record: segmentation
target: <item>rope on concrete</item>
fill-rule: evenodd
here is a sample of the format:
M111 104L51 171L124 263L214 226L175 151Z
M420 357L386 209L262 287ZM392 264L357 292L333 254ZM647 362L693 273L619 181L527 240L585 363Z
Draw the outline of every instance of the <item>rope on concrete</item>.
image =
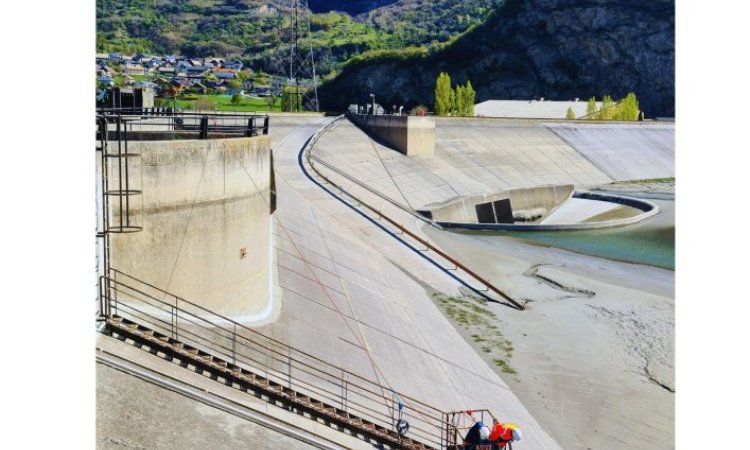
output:
M277 223L288 239L300 259L306 266L316 282L335 310L359 344L364 350L375 370L375 375L379 383L381 377L388 383L382 371L378 366L369 348L359 335L354 331L345 314L341 311L328 290L320 280L315 272L311 263L304 256L297 244L281 221L277 214L276 219ZM258 185L252 177L242 161L240 160L240 164L263 201L270 209L270 204L263 195ZM391 407L388 403L388 395L381 389L383 393L384 405L387 408ZM344 287L345 294L350 305L351 301L348 292ZM279 174L275 175L282 181L287 183L285 179ZM342 278L337 274L339 280ZM328 249L327 242L325 247Z
M193 215L194 208L197 202L197 198L204 176L208 160L209 154L213 146L210 140L207 140L208 146L206 151L206 155L204 159L200 177L195 191L186 223L178 251L167 283L164 291L170 291L170 286L182 251Z

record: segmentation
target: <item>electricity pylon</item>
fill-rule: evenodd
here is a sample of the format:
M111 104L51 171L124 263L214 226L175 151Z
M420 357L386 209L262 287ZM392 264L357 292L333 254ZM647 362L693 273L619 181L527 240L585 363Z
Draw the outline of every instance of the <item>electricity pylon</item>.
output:
M282 89L282 96L289 96L282 104L286 105L288 111L299 112L303 107L309 110L318 111L319 107L317 92L317 80L310 28L310 12L307 0L275 0L270 3L278 9L281 16L279 28L278 56L283 60L287 77L287 88L285 93Z

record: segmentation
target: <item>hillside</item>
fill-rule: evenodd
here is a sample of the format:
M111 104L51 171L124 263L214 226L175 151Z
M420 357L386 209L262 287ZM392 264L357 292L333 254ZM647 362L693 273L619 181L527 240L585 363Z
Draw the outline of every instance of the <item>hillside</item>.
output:
M240 59L252 68L281 75L288 64L284 60L290 51L284 37L290 34L291 17L280 15L277 1L249 0L97 0L97 51L104 52L116 51L182 55L192 57L219 57ZM327 0L310 1L311 8L319 13L312 15L310 21L312 32L309 42L314 49L318 74L324 76L339 71L346 60L370 50L391 50L411 46L433 45L453 39L471 27L482 23L489 15L493 7L504 0L372 0L346 2ZM345 12L330 11L340 9Z
M563 100L608 94L616 98L624 97L630 91L636 92L647 117L674 115L674 0L633 0L626 2L611 0L508 0L483 24L474 28L449 45L437 50L392 53L356 58L347 65L339 76L323 85L318 91L323 108L342 111L351 103L363 103L372 92L382 104L412 106L420 103L432 106L435 79L440 71L449 72L455 82L471 81L477 93L477 102L493 98L528 99L543 97L552 100Z
M346 1L336 0L308 0L308 5L311 11L317 13L333 11L345 12L353 16L373 10L382 6L396 3L400 0L350 0Z

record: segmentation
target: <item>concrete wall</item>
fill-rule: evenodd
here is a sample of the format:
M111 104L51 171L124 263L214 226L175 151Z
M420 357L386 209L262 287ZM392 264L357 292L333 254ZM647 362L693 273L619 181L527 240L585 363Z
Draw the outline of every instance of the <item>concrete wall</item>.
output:
M424 209L430 211L434 220L441 222L452 222L477 223L477 217L474 205L481 203L492 202L502 199L510 199L513 214L516 219L520 217L527 218L538 218L547 214L563 201L570 197L573 191L573 185L563 185L561 186L543 186L519 189L505 190L490 194L484 194L451 199L446 202L427 205Z
M431 117L380 115L367 115L349 114L353 122L362 127L386 143L407 156L419 155L420 156L433 155L435 151L435 120Z
M142 197L142 232L112 235L111 266L115 268L218 313L235 317L255 314L267 307L269 292L270 237L270 202L271 157L270 138L261 137L214 140L157 141L130 143L129 151L141 153L141 167L131 167L136 179L141 172ZM117 220L117 211L112 211L113 219ZM243 247L248 251L242 256Z

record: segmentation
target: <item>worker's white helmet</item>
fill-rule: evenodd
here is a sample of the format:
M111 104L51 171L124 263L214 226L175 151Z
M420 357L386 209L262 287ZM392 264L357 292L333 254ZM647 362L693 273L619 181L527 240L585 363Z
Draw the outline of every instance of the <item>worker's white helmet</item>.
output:
M522 438L522 433L520 429L513 429L512 432L512 440L515 441L520 441Z

